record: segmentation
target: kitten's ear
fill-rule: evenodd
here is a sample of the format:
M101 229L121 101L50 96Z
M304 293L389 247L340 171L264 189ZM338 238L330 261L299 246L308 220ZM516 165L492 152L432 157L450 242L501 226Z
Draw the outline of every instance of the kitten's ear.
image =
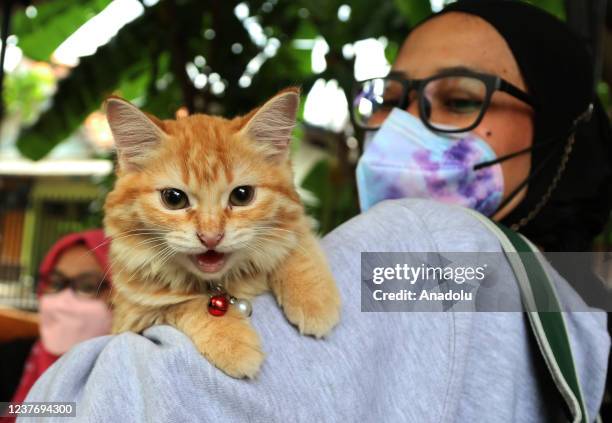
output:
M129 102L118 97L111 97L106 100L104 106L108 122L114 137L116 147L118 154L119 167L123 170L129 170L139 168L150 154L167 135L161 128L162 123L154 117L150 117Z
M246 123L240 132L265 148L266 152L272 157L282 157L286 156L292 132L296 123L296 119L299 103L299 88L293 87L282 91L267 101L264 105L245 116Z

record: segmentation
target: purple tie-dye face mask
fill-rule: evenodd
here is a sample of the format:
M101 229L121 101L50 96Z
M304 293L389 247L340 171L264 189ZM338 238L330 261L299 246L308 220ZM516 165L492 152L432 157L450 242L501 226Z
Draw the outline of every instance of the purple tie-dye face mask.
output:
M451 134L440 134L432 132L422 123L420 119L396 107L366 145L365 151L358 163L356 176L361 210L364 211L379 202L387 199L408 198L427 198L447 203L460 205L474 209L488 216L492 215L501 204L503 193L503 178L502 169L499 163L476 170L472 169L477 164L496 160L496 155L488 144L473 133Z

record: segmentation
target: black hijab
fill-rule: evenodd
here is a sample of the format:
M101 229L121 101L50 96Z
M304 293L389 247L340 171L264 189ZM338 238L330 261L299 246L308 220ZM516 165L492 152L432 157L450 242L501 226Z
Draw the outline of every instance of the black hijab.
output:
M521 1L493 0L463 0L448 6L437 15L455 11L476 15L491 24L504 38L513 54L529 91L536 100L532 157L531 174L526 197L502 222L516 227L534 242L548 251L588 251L595 236L601 232L609 218L612 205L612 135L608 118L594 92L593 60L585 43L570 31L566 24L541 9ZM568 135L575 119L585 111L592 102L594 109L590 121L579 125L575 135L575 140L563 172L559 172L568 141ZM537 208L558 173L560 177L548 200L534 217L529 214ZM552 143L544 143L553 138L558 140Z

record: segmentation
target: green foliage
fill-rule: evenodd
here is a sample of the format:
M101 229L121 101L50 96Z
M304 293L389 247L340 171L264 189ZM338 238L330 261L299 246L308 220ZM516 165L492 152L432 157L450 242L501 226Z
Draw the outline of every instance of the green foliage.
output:
M352 84L352 59L343 58L341 46L363 38L385 36L397 46L408 31L406 19L398 10L394 0L381 1L374 9L369 1L352 2L351 18L346 22L339 22L336 11L345 1L333 0L295 1L254 1L249 3L250 13L264 29L266 36L278 39L281 45L274 57L267 57L248 88L239 87L238 81L252 58L262 53L263 47L253 42L243 24L233 14L238 1L219 2L211 0L162 0L124 28L107 44L99 48L93 55L82 58L79 65L59 84L50 109L31 127L23 131L18 142L20 152L33 159L42 158L56 145L72 133L90 112L98 108L106 96L114 92L138 103L144 109L163 118L172 117L177 108L186 105L195 111L228 115L243 113L262 102L276 91L290 85L301 85L306 93L317 78L336 79L349 95ZM105 2L97 0L70 2L48 2L40 4L38 16L32 21L19 14L15 20L19 44L30 57L47 58L56 46L88 16L101 8ZM219 74L227 87L221 95L213 93L208 86L200 90L195 89L185 73L185 63L201 55L207 63L200 71L208 75ZM310 51L296 48L293 40L300 38L312 39L317 36L323 36L332 48L327 56L328 68L322 75L314 75L310 66ZM244 48L240 54L233 54L230 47L237 42ZM205 36L206 30L213 30L215 35L211 40ZM56 30L62 26L61 36L47 34Z
M321 235L324 235L342 223L359 213L355 184L350 181L345 180L347 175L343 175L333 161L327 160L320 160L313 168L301 186L315 195L319 201L316 204L307 206L307 212L317 220L318 224L318 230Z
M611 104L610 90L609 86L606 82L602 81L598 83L597 88L597 93L600 100L605 109L607 110L610 108Z
M129 24L107 44L99 48L94 55L82 58L78 66L73 69L69 76L60 81L52 101L52 107L32 126L22 131L17 145L24 155L33 159L41 159L58 143L71 135L91 112L99 108L105 98L119 87L124 87L129 94L136 94L134 87L143 86L142 75L146 68L149 58L146 50L141 47L147 40L148 34L156 29L145 13L144 19L139 19ZM150 9L147 13L154 12Z
M53 51L67 38L83 24L102 10L109 4L111 0L78 0L74 1L56 1L36 2L37 17L28 18L23 10L13 16L11 27L12 31L19 39L19 46L28 57L37 60L48 60Z
M411 26L413 26L431 14L431 5L429 0L415 0L411 1L399 0L395 0L395 4L398 9L409 24Z
M565 20L565 9L563 0L525 0L525 1L541 8L547 11L562 20Z
M113 39L90 56L81 58L79 65L59 83L50 108L42 114L36 123L22 131L17 144L21 152L32 159L40 159L78 128L88 114L97 109L109 94L116 93L136 103L145 110L162 118L172 117L179 107L186 105L193 111L230 116L248 111L282 88L298 84L306 94L318 78L336 79L349 98L353 80L353 59L343 57L343 45L371 37L386 37L393 57L410 28L408 22L416 22L430 12L426 1L417 0L414 6L393 0L379 1L374 8L372 2L364 0L350 2L351 12L349 21L339 21L338 8L347 2L341 0L253 1L248 3L250 19L256 19L268 39L276 38L280 44L276 54L267 56L248 87L241 87L238 82L252 59L263 54L264 46L254 42L242 22L233 13L239 1L189 0L162 0L154 6L147 8L143 15L121 29ZM65 38L109 2L98 0L82 0L69 2L43 2L38 5L38 16L32 21L21 13L16 15L14 29L19 38L19 45L27 56L41 60L48 60L50 55ZM320 230L324 233L358 212L353 177L353 167L340 155L333 151L334 160L320 162L311 172L303 185L321 200L308 210L321 222ZM212 93L209 83L204 89L195 89L185 71L185 63L193 61L196 56L204 56L206 63L198 69L209 77L217 73L227 89L221 94ZM326 58L328 67L321 75L314 74L311 68L311 50L297 48L296 39L312 40L317 37L323 37L331 48ZM91 218L97 222L101 217L101 200L92 205ZM240 54L233 53L230 47L238 42L243 48ZM102 197L112 180L101 182ZM303 135L299 126L295 135L300 141ZM293 152L299 148L299 142L293 142Z
M4 90L4 98L8 106L8 114L20 113L22 121L29 122L35 117L39 106L47 97L49 92L52 88L54 81L53 77L50 73L36 68L30 70L14 72L6 76Z

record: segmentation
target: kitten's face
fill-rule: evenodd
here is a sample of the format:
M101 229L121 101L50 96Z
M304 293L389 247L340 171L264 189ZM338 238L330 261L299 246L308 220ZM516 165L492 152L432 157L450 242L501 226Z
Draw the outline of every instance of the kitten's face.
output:
M295 234L291 232L291 223L302 214L302 207L294 188L287 147L295 119L298 95L296 91L284 91L257 110L244 117L230 120L203 115L193 115L182 119L160 122L146 116L121 99L110 99L107 105L108 118L117 144L120 168L115 188L107 198L105 222L108 234L114 238L113 244L121 243L124 259L149 263L154 268L183 268L202 279L217 280L231 272L242 270L269 270L295 244Z

